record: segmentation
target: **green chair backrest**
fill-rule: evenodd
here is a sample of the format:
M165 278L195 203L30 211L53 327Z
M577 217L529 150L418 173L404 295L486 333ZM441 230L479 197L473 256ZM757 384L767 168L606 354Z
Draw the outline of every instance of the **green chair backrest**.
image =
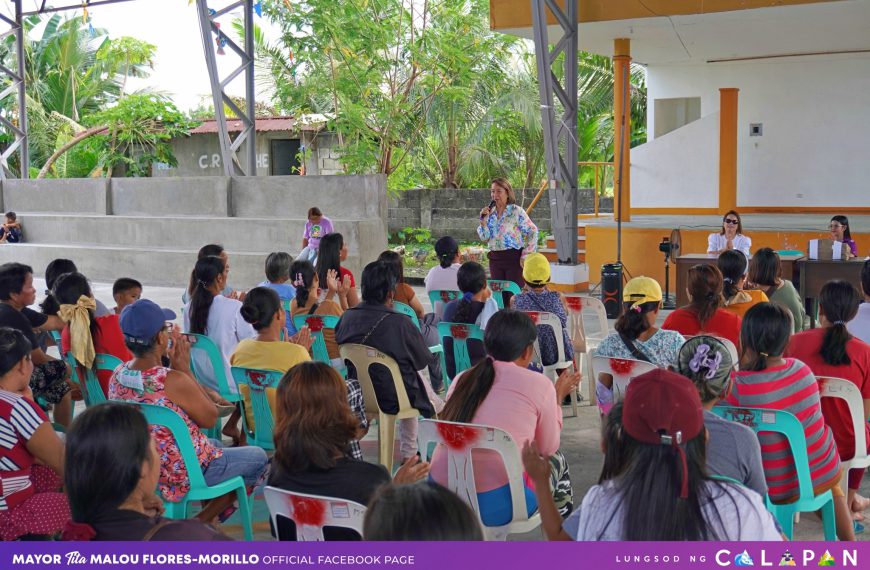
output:
M514 295L520 294L521 290L517 284L508 280L487 280L487 284L489 288L493 293L493 298L495 299L499 309L504 309L504 292L508 292Z
M61 336L61 331L52 330L48 331L50 336L57 347L62 357L63 355Z
M274 428L274 417L266 395L266 388L276 388L283 375L280 371L252 369L239 367L232 367L231 372L237 385L248 385L254 422L253 439L254 444L266 450L274 450L273 432Z
M715 406L712 412L725 419L737 422L753 429L756 433L772 432L784 435L787 440L794 462L798 480L799 496L796 506L800 511L801 502L811 500L815 498L809 466L806 436L801 422L791 413L781 410L724 406Z
M293 319L290 317L291 313L290 308L292 300L286 299L281 299L283 309L284 309L286 317L286 331L289 336L295 335L298 331L293 322ZM282 331L282 341L283 339L284 331Z
M445 305L451 301L462 297L462 292L457 290L431 290L428 294L432 310L437 313L436 308L436 303L441 303Z
M135 402L131 402L140 407L149 425L156 425L166 427L170 432L176 443L187 471L191 489L207 487L200 464L193 445L187 425L181 417L172 409L158 405Z
M308 326L314 341L312 347L312 356L314 360L329 364L331 361L328 352L323 334L323 329L335 329L340 317L333 315L314 315L300 314L293 317L293 322L297 329L301 329L304 326Z
M190 346L191 363L191 370L199 383L206 386L213 385L209 382L210 376L207 370L202 370L197 364L196 354L201 353L206 357L211 367L214 380L220 395L225 399L231 402L237 402L239 398L237 393L232 392L226 374L226 367L222 353L212 339L205 335L199 334L187 333L196 340Z
M467 344L468 339L475 339L483 342L484 338L484 333L482 329L474 324L440 322L437 326L443 347L445 338L451 338L452 340L455 369L455 373L458 374L468 369L472 366Z
M415 326L420 330L421 326L417 315L415 311L407 304L395 301L393 304L393 309L397 312L406 315L410 317Z
M123 361L113 355L105 354L97 354L95 358L94 369L88 369L84 370L85 376L85 388L84 395L86 406L89 407L106 401L106 398L98 379L96 371L107 371L112 372L119 366L123 364Z

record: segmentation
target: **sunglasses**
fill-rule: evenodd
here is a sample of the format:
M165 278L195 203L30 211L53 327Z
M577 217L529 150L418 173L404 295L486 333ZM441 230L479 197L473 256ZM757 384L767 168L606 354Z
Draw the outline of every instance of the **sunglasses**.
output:
M739 224L739 221L735 219L723 219L724 223L731 225L734 225Z

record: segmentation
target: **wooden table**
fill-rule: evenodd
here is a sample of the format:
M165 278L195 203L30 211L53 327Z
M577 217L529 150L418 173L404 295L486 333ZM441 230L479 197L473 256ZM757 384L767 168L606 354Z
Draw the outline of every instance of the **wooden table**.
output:
M837 279L850 282L861 291L861 273L864 262L863 258L855 258L847 261L837 260L811 260L804 258L796 263L801 276L798 290L806 306L811 307L808 301L815 300L819 295L822 288L827 282ZM810 310L811 327L815 327L815 310Z
M688 284L688 272L691 267L698 264L715 265L719 255L703 253L690 253L676 257L676 306L681 307L687 305L689 301L686 291ZM797 262L805 258L803 254L789 254L780 256L782 264L782 277L792 281L796 288L799 288L800 276L800 269Z

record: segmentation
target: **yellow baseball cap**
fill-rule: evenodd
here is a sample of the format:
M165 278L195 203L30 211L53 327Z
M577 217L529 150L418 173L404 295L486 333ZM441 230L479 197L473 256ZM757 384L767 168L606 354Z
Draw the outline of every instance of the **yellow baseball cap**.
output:
M631 309L648 302L661 302L663 297L661 287L657 281L651 278L643 276L639 276L630 280L626 285L623 291L623 301L632 303Z
M544 284L550 281L551 271L549 262L543 254L537 253L529 254L525 259L523 269L523 279L527 282L534 285Z

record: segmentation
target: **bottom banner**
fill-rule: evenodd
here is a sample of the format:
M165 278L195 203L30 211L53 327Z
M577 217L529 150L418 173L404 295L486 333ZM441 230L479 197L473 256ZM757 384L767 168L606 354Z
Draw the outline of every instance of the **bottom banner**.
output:
M612 568L709 568L790 566L803 567L833 566L847 568L870 567L870 543L781 542L721 543L711 542L683 543L469 542L440 543L428 542L385 543L369 542L251 542L247 543L205 542L119 543L19 542L0 545L0 569L20 568L135 569L139 568L188 569L315 568L346 567L380 569L407 567L423 570L449 568L453 570L490 568L500 570L504 568L590 568L597 570Z

